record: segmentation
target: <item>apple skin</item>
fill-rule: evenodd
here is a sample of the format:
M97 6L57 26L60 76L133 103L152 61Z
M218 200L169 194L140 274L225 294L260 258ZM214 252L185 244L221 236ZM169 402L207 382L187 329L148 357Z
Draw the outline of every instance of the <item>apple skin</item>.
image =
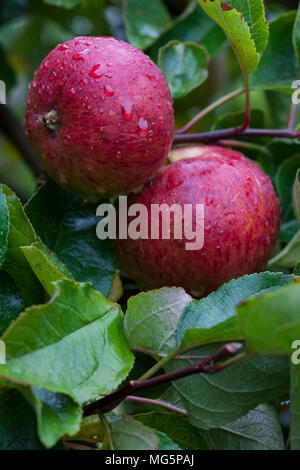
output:
M174 127L174 115L173 104L168 85L163 74L150 58L141 51L124 42L111 37L78 37L55 47L44 60L36 72L29 88L26 117L26 131L30 141L47 171L55 181L81 198L96 201L103 197L125 194L146 182L154 176L166 159L172 143Z
M146 185L141 193L130 196L128 206L135 203L144 204L148 210L148 223L151 228L151 204L193 204L193 230L195 226L195 204L204 204L204 247L197 251L187 251L185 247L186 239L176 241L171 223L171 240L159 239L119 239L115 241L117 255L121 265L130 277L135 280L141 289L151 289L166 286L182 287L194 297L199 298L215 290L224 283L234 278L261 271L265 265L278 235L280 224L280 205L269 177L253 162L239 152L215 146L201 146L175 150L172 154L173 159L177 161L161 169L150 185Z

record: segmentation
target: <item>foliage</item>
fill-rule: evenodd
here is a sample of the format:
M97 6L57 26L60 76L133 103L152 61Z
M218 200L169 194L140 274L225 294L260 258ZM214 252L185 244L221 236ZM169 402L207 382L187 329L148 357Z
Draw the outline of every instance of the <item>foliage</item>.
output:
M50 180L42 184L32 193L35 177L13 144L3 135L0 139L0 172L3 183L0 187L0 336L6 347L6 364L0 364L0 449L66 449L73 440L91 448L126 450L142 449L149 450L265 450L300 449L300 369L290 358L300 337L299 307L300 303L300 140L267 135L246 143L239 134L231 146L242 147L245 154L258 162L271 177L281 202L282 225L279 240L265 271L231 280L205 298L195 300L181 288L169 287L141 293L127 278L122 289L112 242L96 237L96 205L83 203ZM7 85L9 106L19 118L24 114L26 89L34 70L54 45L77 35L113 35L143 49L159 66L166 76L175 102L175 113L177 128L223 94L241 87L239 66L251 89L251 127L280 127L289 114L293 80L298 78L300 50L300 10L285 9L279 13L275 2L228 0L178 2L183 6L179 13L163 0L86 1L72 0L4 0L0 8L0 77ZM142 381L188 368L216 354L222 344L241 342L242 350L234 357L227 357L205 366L225 366L219 373L207 374L208 369L141 392L140 396L114 403L98 416L82 417L96 399L113 393L140 377ZM226 103L222 112L215 110L196 124L197 131L218 131L239 126L244 116L243 96ZM280 422L280 411L289 398L290 427L283 432ZM286 430L290 432L290 442L285 442Z

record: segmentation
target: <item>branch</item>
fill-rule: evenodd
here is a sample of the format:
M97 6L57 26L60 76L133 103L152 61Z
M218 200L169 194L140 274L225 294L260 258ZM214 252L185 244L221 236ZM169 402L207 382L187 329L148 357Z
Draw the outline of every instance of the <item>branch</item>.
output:
M242 347L242 343L230 343L224 346L223 346L214 353L201 361L184 368L143 381L131 381L123 387L115 392L103 398L85 406L83 409L83 416L85 417L96 414L104 414L110 412L115 408L129 395L135 394L139 391L144 390L159 385L165 384L197 373L213 374L217 373L234 364L229 361L225 363L217 364L220 361L237 355L240 351Z
M38 159L32 149L28 141L23 128L18 119L14 115L11 111L6 105L0 104L0 132L1 130L15 146L19 151L36 176L38 176L42 172L42 168L40 163Z
M234 127L236 128L231 128L212 131L202 133L190 134L175 134L174 136L173 145L188 143L207 143L216 142L225 139L236 137L278 137L290 139L295 139L300 137L300 133L290 129L258 129L248 128L242 131L240 127Z

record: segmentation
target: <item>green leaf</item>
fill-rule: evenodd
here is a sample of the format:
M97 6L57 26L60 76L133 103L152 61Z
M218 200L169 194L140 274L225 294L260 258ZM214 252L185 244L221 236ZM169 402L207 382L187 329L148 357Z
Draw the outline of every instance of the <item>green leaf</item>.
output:
M238 11L227 3L220 0L214 0L213 2L204 0L197 0L205 12L223 29L237 56L242 66L246 73L252 72L257 66L259 59L259 55L254 41L251 35L250 29L241 12ZM262 43L258 45L262 46Z
M177 347L176 335L176 331L179 320L185 306L190 302L191 298L182 288L167 288L167 287L145 293L141 293L129 299L128 306L124 322L124 331L130 346L149 349L158 353L168 353Z
M300 230L298 230L290 242L284 247L282 251L281 251L270 260L268 264L269 267L276 266L276 265L285 267L289 268L293 268L300 260Z
M279 166L287 159L299 153L300 153L300 144L299 139L283 139L275 138L271 139L267 146L268 153L270 153L272 158L268 163L267 173L270 175L273 180L275 180L275 176ZM264 163L264 158L262 158L261 163L263 164L263 168L266 170Z
M290 436L291 450L300 450L300 403L299 399L300 395L300 371L299 364L295 364L291 363L291 378L290 401Z
M264 4L263 0L230 0L226 2L232 7L236 9L240 13L242 14L249 27L253 40L254 40L256 49L258 53L262 53L265 49L268 43L269 36L269 32L268 23L265 18L265 13Z
M203 432L191 425L187 417L181 414L167 411L152 411L154 412L142 413L134 415L134 419L141 422L145 425L165 433L167 435L183 450L209 450L211 446L210 445Z
M46 448L50 448L54 446L60 438L67 434L71 436L75 434L79 429L82 413L82 408L69 397L65 395L51 392L35 387L21 387L19 389L27 400L32 406L36 412L39 438Z
M153 429L153 430L159 439L159 446L158 450L182 450L179 446L172 441L165 433Z
M154 450L159 449L159 439L155 432L151 429L138 422L131 419L131 418L124 419L111 423L111 435L115 450Z
M279 237L279 240L284 243L289 243L294 236L300 228L298 222L294 219L281 225Z
M178 17L174 21L171 26L159 39L151 49L151 55L156 59L159 49L172 40L178 40L182 42L193 42L202 45L208 52L211 58L227 43L226 37L222 29L213 21L205 13L197 2L192 0L188 5L185 11Z
M244 416L238 420L219 429L209 430L208 435L216 450L285 450L284 441L281 427L279 421L278 415L273 405L261 405L250 411Z
M259 404L280 399L288 392L289 376L288 357L260 357L244 361L213 375L199 374L175 381L173 385L181 397L184 407L188 414L188 418L192 425L205 429L215 428L226 425L238 419ZM217 348L205 346L193 351L193 356L198 356L198 359L176 359L164 367L168 373L188 366L212 353Z
M72 279L72 275L68 272L67 268L63 265L54 253L49 250L45 246L40 243L35 243L33 245L21 248L29 264L46 291L51 296L55 293L55 287L54 282L65 278Z
M266 89L282 91L292 91L292 84L296 77L296 59L292 41L292 35L295 18L295 12L291 11L281 15L270 23L270 36L268 45L264 52L256 69L253 73L250 79L251 88L260 89Z
M54 392L65 394L80 404L95 398L102 394L110 393L125 379L133 365L133 358L123 334L123 317L118 306L106 300L102 294L92 290L89 284L79 283L69 280L63 280L56 283L57 291L51 300L45 305L32 307L26 310L6 333L2 338L6 345L7 359L7 364L0 366L0 374L4 379L19 383L25 383Z
M0 393L0 446L1 450L43 450L44 448L39 439L37 433L37 428L36 419L33 411L27 401L22 397L21 393L15 390L11 390Z
M66 9L71 9L78 5L80 2L80 0L44 0L44 4L45 2L46 4L58 7L62 7Z
M136 47L143 50L152 45L167 28L171 22L171 18L169 13L163 2L160 0L153 0L150 2L147 0L124 0L124 16L126 33L130 43Z
M293 30L293 43L297 60L297 65L299 68L300 64L300 4L297 11L297 13L296 18Z
M300 225L300 167L297 171L293 187L292 194L292 198L294 214L294 215Z
M207 65L209 57L207 51L201 45L189 42L183 43L173 40L159 50L158 63L166 78L170 88L172 96L175 99L181 98L185 96L200 85L207 79L208 75Z
M248 297L259 294L263 291L280 287L288 284L291 280L293 276L287 276L277 273L264 272L258 274L246 275L238 279L230 281L205 298L198 300L194 300L186 306L180 320L177 332L179 344L185 346L207 342L233 340L241 337L236 324L236 306Z
M20 314L25 308L25 304L20 294L17 286L13 279L4 271L0 271L0 337L10 325Z
M9 213L8 208L6 204L6 199L1 186L0 189L0 267L2 267L6 251L8 244L9 222Z
M45 185L40 188L25 206L25 210L38 235L48 248L56 253L59 258L67 267L77 281L82 282L90 281L95 289L108 296L115 276L115 256L111 240L98 240L96 233L96 226L100 219L96 214L97 205L80 205L75 197L63 190L52 181L48 181Z
M30 245L38 240L37 236L24 211L21 202L13 192L7 187L2 184L2 190L6 197L6 201L9 212L10 223L10 227L8 239L8 246L5 259L4 268L16 282L26 305L37 304L43 302L44 296L44 292L41 285L30 268L24 255L21 249L22 246Z
M282 222L285 222L295 218L294 217L292 202L292 192L293 184L295 180L297 172L300 166L300 153L292 157L285 160L283 162L278 169L275 179L276 186L281 205Z
M300 295L300 284L298 280L289 285L270 293L265 293L261 297L253 299L249 299L242 305L238 307L239 327L244 337L246 338L247 348L252 351L262 354L290 354L292 345L294 341L300 338L300 319L299 315Z

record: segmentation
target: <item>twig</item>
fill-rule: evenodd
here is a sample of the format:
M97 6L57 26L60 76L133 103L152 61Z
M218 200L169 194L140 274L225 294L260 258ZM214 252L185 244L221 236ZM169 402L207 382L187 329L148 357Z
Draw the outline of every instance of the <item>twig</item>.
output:
M104 414L109 412L118 406L128 395L132 395L138 392L155 386L164 384L201 372L207 374L215 374L234 364L231 360L224 364L216 364L220 361L237 355L240 351L242 347L242 343L230 343L224 346L223 346L214 353L201 361L184 368L143 381L132 381L117 391L85 406L83 410L84 417L96 414Z
M296 104L292 103L289 116L287 125L287 129L293 129L293 125L295 120L296 108Z
M175 134L174 136L173 145L188 143L208 143L215 142L233 137L279 137L291 139L295 139L300 137L300 133L293 130L287 129L262 129L248 128L241 132L240 127L234 127L236 128L231 128L212 131L202 133L188 134Z
M33 151L28 141L22 126L18 120L11 111L6 105L0 104L0 129L9 139L15 146L19 151L36 176L40 174L42 170L41 164Z
M186 411L180 408L170 404L157 400L142 397L138 397L129 395L125 399L126 401L130 401L142 403L161 407L168 410L176 412L183 415L187 415Z
M193 119L180 129L176 130L174 134L183 134L187 132L204 117L211 112L220 106L240 95L246 91L243 89L239 89L224 96L209 105L197 114Z

